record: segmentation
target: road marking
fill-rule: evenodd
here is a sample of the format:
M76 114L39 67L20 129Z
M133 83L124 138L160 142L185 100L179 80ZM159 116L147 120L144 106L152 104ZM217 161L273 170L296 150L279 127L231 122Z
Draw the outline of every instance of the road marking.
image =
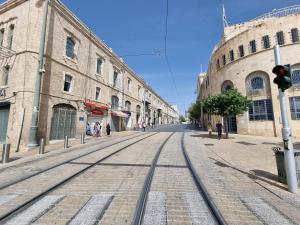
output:
M8 225L28 225L32 223L42 216L43 215L53 207L60 201L62 200L64 196L46 196L19 214L15 217L3 224Z
M183 195L187 205L188 212L192 221L192 224L195 225L201 224L202 225L207 225L218 224L212 214L210 210L202 197L198 192L191 192L187 193L184 193Z
M10 201L19 196L20 195L13 194L11 195L0 196L0 206Z
M68 225L91 225L98 224L104 214L105 211L109 206L113 198L113 195L108 193L103 193L92 196L87 202L75 215L68 223Z
M260 220L265 224L270 225L279 225L277 224L284 225L291 225L295 224L291 221L276 209L272 206L260 198L254 198L248 197L246 198L241 198L241 200L248 209Z
M167 220L166 201L166 194L162 192L149 192L148 194L147 203L143 220L143 225L154 225L152 224L159 225L165 225L167 224Z

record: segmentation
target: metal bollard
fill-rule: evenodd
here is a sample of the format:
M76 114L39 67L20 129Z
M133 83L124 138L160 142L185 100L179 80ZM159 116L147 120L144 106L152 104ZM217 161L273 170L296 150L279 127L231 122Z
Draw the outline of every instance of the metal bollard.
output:
M39 154L44 154L45 152L45 147L44 138L41 138L40 141Z
M85 134L83 133L81 133L81 144L85 144Z
M64 148L68 148L69 147L68 142L68 136L65 136L64 143Z
M3 164L9 162L10 147L10 144L3 144L2 160L2 162Z

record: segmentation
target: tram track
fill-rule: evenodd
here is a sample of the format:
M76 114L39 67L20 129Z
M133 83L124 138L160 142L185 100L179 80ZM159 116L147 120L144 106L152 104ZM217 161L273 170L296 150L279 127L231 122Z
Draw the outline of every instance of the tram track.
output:
M151 184L155 173L155 169L158 167L157 163L161 153L164 147L168 141L174 133L165 140L156 154L153 160L144 183L142 191L141 191L139 199L137 203L136 208L133 219L131 224L136 225L149 224L149 222L145 222L144 219L147 203L147 202L151 188ZM184 132L181 138L181 149L185 160L186 166L189 171L192 178L197 188L198 192L203 198L212 215L215 220L216 224L223 225L227 224L225 220L220 212L214 203L201 180L197 174L192 164L185 148L184 141ZM167 224L167 218L162 217L164 221L160 221L159 224ZM154 210L152 205L150 210ZM160 211L162 207L160 205L159 209ZM153 197L156 199L158 196ZM182 165L181 168L185 168ZM162 205L166 203L160 204Z
M15 180L0 185L0 191L4 189L14 185L18 183L26 180L38 175L49 171L65 164L69 163L73 161L81 158L87 156L96 152L104 149L121 143L125 141L124 140L120 140L111 144L106 145L100 148L87 152L84 153L77 156L63 161L46 168L33 173L19 178ZM145 135L146 134L141 134L126 140L129 140L140 137Z
M84 173L88 170L94 167L103 161L130 147L140 142L157 134L159 133L152 133L154 134L147 135L144 137L124 146L101 158L95 162L94 162L82 169L81 169L77 172L60 181L56 184L48 188L42 192L29 199L25 201L8 212L0 216L0 224L4 224L15 216L27 209L45 196L46 196L58 188L61 187L66 184L73 179L79 176ZM70 162L74 161L74 159L72 160L68 160L68 162ZM115 144L112 145L116 145L116 142ZM63 163L66 164L67 162Z

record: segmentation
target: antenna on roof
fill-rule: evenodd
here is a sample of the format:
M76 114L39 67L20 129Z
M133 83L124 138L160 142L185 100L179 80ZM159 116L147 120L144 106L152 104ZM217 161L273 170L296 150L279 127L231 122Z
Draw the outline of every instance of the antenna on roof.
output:
M223 24L224 28L228 27L228 22L226 16L224 4L222 5L223 11L223 18L222 16L223 20Z

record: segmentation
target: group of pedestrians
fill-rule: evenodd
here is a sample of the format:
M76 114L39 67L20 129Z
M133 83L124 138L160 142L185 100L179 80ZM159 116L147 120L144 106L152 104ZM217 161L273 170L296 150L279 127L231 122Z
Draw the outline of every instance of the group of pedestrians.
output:
M142 126L144 133L146 130L146 126L147 128L146 122L144 122L143 121ZM154 128L154 122L150 123L149 121L148 126L150 128Z
M217 134L219 141L222 137L222 133L223 125L219 119L216 125ZM209 134L210 137L212 134L212 127L211 122L209 122L207 127Z
M91 123L87 123L85 134L89 136L100 137L102 136L102 124L101 124L98 122L95 122ZM106 132L109 137L111 130L110 125L111 124L107 123L106 128Z

